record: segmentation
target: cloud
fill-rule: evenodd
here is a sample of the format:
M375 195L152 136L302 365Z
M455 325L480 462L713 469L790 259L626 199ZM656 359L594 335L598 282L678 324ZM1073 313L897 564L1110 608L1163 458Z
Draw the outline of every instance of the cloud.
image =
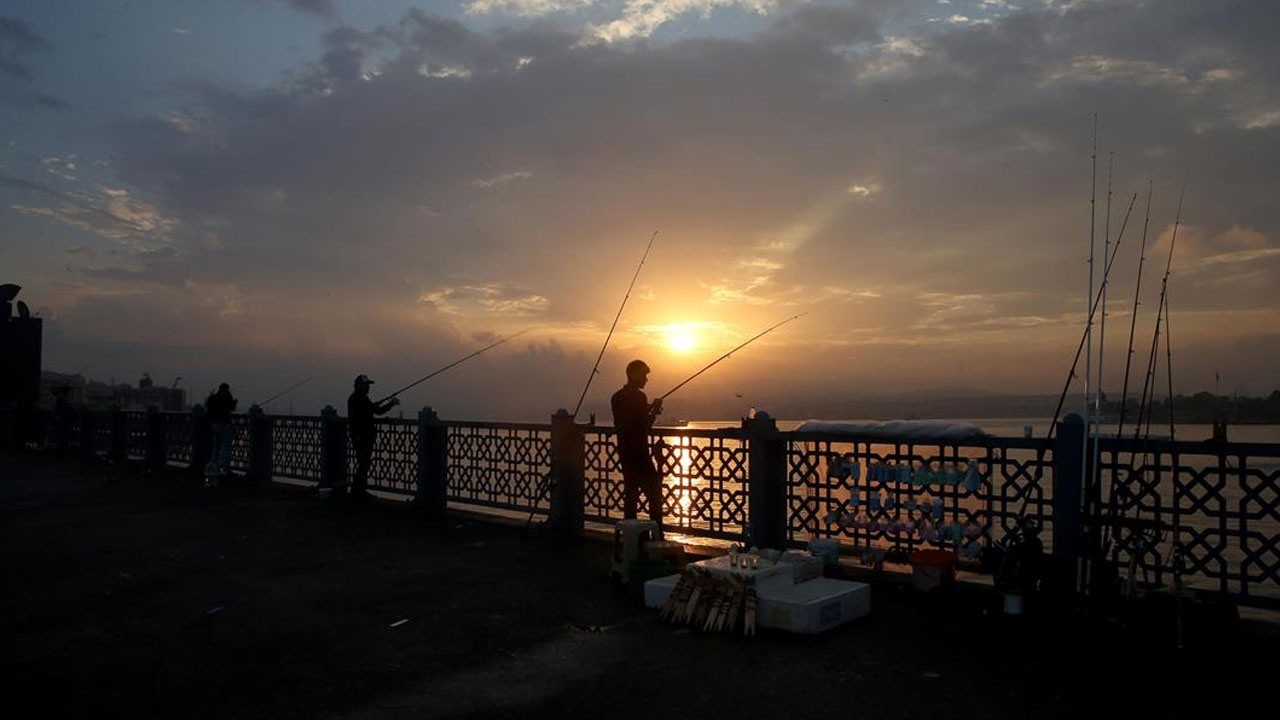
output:
M37 34L22 20L18 18L0 16L0 74L5 74L22 79L29 79L32 75L25 59L30 54L50 50L50 45L44 38Z
M523 17L538 17L560 12L578 10L590 7L596 4L596 0L470 0L463 5L467 13L477 15L507 13Z
M54 205L45 206L13 205L13 209L22 214L47 217L137 250L153 249L167 243L169 234L176 225L174 220L164 215L155 205L134 197L125 189L100 186L96 191L79 189L64 192L14 178L0 177L0 184L56 200ZM57 164L63 161L57 158L45 158L46 164Z
M336 11L331 0L282 0L288 5L300 11L305 13L327 18L336 18Z
M486 179L479 179L471 181L470 185L483 190L490 190L499 188L512 183L529 179L533 177L533 173L526 171L514 171L516 172L503 173L494 177Z
M591 27L588 33L603 42L615 42L648 37L660 27L684 15L691 14L706 16L718 9L738 8L761 15L766 15L776 10L779 4L778 0L626 0L621 18Z
M1278 14L1268 3L1251 4L1249 22L1201 3L1165 2L1158 13L1127 4L1015 9L983 26L906 21L893 4L738 6L768 12L768 27L745 36L584 45L574 28L537 22L485 32L414 10L390 27L329 28L320 54L269 93L194 85L180 114L117 122L106 136L116 197L99 187L71 192L8 177L0 185L22 196L17 221L88 230L107 240L77 282L137 294L122 311L166 302L192 311L224 343L311 357L349 371L377 359L413 378L419 369L395 356L448 360L479 331L505 335L535 318L547 329L531 340L549 393L583 353L586 374L652 230L661 231L620 322L620 332L640 343L638 328L704 321L765 328L785 307L812 311L812 322L785 337L790 351L769 358L835 382L901 382L907 369L945 368L960 347L970 367L990 366L992 382L1030 388L1057 384L1078 338L1087 284L1089 147L1092 111L1101 116L1100 148L1115 149L1116 205L1153 178L1162 183L1152 215L1146 291L1176 196L1162 188L1186 182L1194 187L1178 242L1196 253L1176 269L1177 313L1221 312L1231 322L1272 322L1265 308L1280 305L1273 267L1280 212L1273 201L1280 141L1273 128L1244 126L1280 106L1272 78L1280 60L1263 30ZM1135 210L1113 278L1115 317L1132 296L1141 224ZM876 342L879 359L835 362L811 351L821 343ZM1247 294L1220 285L1223 267L1250 273ZM195 330L175 323L165 341L204 346ZM1185 342L1210 342L1207 324L1180 329ZM693 14L723 6L690 3L660 7ZM36 161L27 176L62 184ZM467 79L438 77L444 68L466 68ZM733 380L750 375L745 364L724 369Z
M542 295L530 292L525 288L515 283L490 283L482 285L469 285L434 288L423 292L419 295L419 301L445 314L463 316L479 316L530 317L544 314L549 305L549 299Z

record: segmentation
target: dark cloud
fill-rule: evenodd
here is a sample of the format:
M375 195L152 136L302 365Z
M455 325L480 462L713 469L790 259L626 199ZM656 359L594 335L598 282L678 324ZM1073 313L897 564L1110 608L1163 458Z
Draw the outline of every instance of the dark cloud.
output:
M50 46L48 42L29 28L25 22L18 18L0 16L0 73L23 79L30 78L30 70L24 58L32 53L49 50Z
M367 34L348 27L340 27L329 31L324 38L324 52L320 63L327 77L339 82L352 82L360 79L365 56L377 40Z
M68 108L68 104L56 97L43 93L33 93L36 103L45 108L53 110L63 110Z
M336 18L336 10L331 0L282 0L292 7L302 12L322 17L331 18Z

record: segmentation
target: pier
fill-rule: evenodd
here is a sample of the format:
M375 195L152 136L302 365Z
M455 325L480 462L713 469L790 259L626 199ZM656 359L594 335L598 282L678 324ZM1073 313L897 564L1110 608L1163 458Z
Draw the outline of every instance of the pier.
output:
M817 717L840 709L871 717L1015 718L1104 716L1185 717L1229 715L1253 704L1246 698L1266 684L1280 637L1275 624L1188 613L1184 649L1176 650L1170 615L1150 607L1125 624L1069 615L1002 615L992 606L990 588L966 583L919 593L902 577L887 572L872 579L872 615L817 637L770 632L751 638L705 634L667 625L606 577L609 547L589 538L568 545L537 536L522 539L521 526L456 511L426 519L407 502L380 501L358 510L316 500L308 488L278 483L207 488L177 467L148 468L140 461L6 451L0 453L3 494L3 631L8 643L3 666L16 705L61 715L216 718L320 717L347 718L566 716L682 717L714 703L714 713Z

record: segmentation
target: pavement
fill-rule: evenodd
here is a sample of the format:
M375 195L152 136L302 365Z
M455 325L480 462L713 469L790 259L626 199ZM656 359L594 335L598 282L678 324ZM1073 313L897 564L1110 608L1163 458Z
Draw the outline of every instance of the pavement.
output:
M12 706L46 714L142 718L244 718L771 717L948 718L1203 717L1236 714L1267 698L1280 641L1278 624L1238 616L1229 605L1204 598L1183 600L1181 648L1171 598L1156 596L1120 609L1088 613L1060 603L1029 604L1024 615L1005 615L992 588L971 582L920 592L905 575L883 572L858 577L872 585L872 614L816 636L765 630L755 637L706 633L665 623L628 588L608 579L608 545L592 538L566 543L523 530L523 523L486 521L467 514L426 519L406 504L380 500L357 507L314 499L308 489L283 485L206 487L175 468L148 472L137 465L42 453L2 452L0 466L0 626L7 648L0 667Z

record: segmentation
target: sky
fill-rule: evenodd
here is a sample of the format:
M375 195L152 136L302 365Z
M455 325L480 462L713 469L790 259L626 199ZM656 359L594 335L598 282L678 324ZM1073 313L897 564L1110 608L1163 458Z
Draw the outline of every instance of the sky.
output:
M804 314L744 347L666 400L678 417L734 417L750 406L792 408L858 395L956 391L1055 394L1064 386L1107 266L1105 303L1071 385L1116 394L1151 384L1180 393L1267 394L1280 385L1280 43L1280 4L1270 0L488 0L415 2L386 0L8 0L0 9L0 282L13 282L44 323L44 369L130 383L147 371L159 384L186 387L196 401L225 380L246 406L311 377L267 409L310 413L344 402L356 373L370 374L380 397L510 334L524 333L404 393L402 410L431 406L444 418L542 420L587 392L582 412L604 417L629 359L646 359L654 397L778 321Z

